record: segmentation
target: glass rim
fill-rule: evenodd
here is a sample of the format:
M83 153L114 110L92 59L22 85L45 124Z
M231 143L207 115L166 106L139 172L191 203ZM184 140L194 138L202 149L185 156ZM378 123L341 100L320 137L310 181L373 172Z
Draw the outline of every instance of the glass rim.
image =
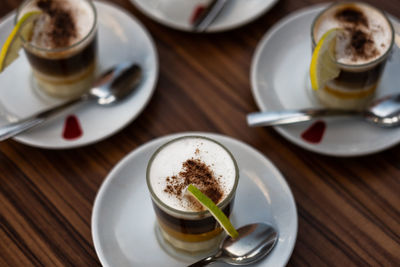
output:
M94 15L93 23L91 28L90 30L83 38L76 42L68 46L59 48L49 49L37 46L34 45L26 40L21 36L20 37L23 43L24 47L32 48L33 49L41 52L52 53L62 52L76 47L83 43L91 37L96 30L97 28L97 11L92 0L82 0L88 3L92 10ZM29 3L38 0L26 0L17 8L14 23L14 25L16 25L20 16L21 12L25 6Z
M194 138L205 139L209 141L213 142L220 146L227 152L234 164L235 170L235 179L233 187L229 193L222 202L218 203L217 206L222 209L231 201L235 194L238 185L239 177L239 169L236 161L231 152L223 145L217 141L211 138L199 135L186 135L179 137L175 138L167 142L158 148L151 156L147 165L146 174L146 178L147 186L151 194L152 199L156 202L156 204L169 211L178 214L182 216L191 217L198 216L202 217L208 215L212 216L208 210L198 211L199 212L191 211L184 211L173 208L167 205L163 202L160 199L155 193L152 188L149 176L151 166L154 159L161 150L172 143L183 139L190 138Z
M378 8L370 4L362 2L348 1L342 2L335 2L330 4L325 8L321 11L318 14L313 20L311 27L311 34L312 46L315 47L316 43L314 33L314 28L316 23L323 14L331 8L335 6L350 4L363 5L375 10L383 16L388 23L391 30L391 42L389 48L380 56L373 61L361 64L349 64L341 63L335 60L335 63L340 67L348 69L353 69L364 68L370 66L375 65L382 61L389 55L392 50L394 44L395 34L394 28L391 21L385 13L385 12Z

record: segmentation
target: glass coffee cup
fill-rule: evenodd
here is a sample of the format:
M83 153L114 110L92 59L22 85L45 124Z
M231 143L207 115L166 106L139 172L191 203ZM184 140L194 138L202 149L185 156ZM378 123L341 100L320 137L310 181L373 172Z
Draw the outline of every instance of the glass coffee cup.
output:
M314 49L318 41L324 33L333 28L338 28L342 29L339 35L336 39L336 46L335 50L336 58L336 64L340 69L340 73L338 77L328 82L324 88L314 91L317 98L324 106L342 109L361 109L368 105L374 96L384 69L386 63L392 50L394 42L394 30L390 21L383 12L368 4L357 2L344 2L340 3L334 3L320 13L314 20L312 24L311 31L312 45Z
M93 81L96 69L97 45L97 13L92 1L88 0L27 0L18 9L15 23L26 13L32 11L41 11L41 13L34 23L32 33L28 40L21 37L25 52L33 72L33 87L39 90L47 95L59 98L73 98L79 96L89 89Z
M231 213L239 177L237 164L231 153L222 145L214 140L199 136L185 136L173 140L160 147L150 158L147 169L147 185L150 192L154 209L157 219L159 230L164 241L176 250L193 254L210 251L216 248L223 236L223 229L210 213L202 207L200 203L186 192L187 186L192 183L214 201L217 205L228 217Z

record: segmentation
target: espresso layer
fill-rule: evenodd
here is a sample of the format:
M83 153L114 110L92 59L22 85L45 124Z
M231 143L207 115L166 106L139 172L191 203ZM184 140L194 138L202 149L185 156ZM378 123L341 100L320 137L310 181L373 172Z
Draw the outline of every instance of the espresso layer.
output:
M97 46L97 41L95 36L90 43L83 49L72 56L58 59L54 58L47 58L39 54L33 53L30 50L26 49L26 54L32 66L39 71L45 74L57 76L69 76L79 72L92 65L95 60L96 56Z
M330 84L333 84L335 88L341 88L344 90L350 91L361 90L369 88L373 85L377 84L384 68L385 62L383 62L365 71L359 72L354 72L343 70L340 73L338 77L333 80Z
M163 224L172 229L178 232L185 234L201 234L206 233L212 231L218 227L219 227L219 223L211 216L204 218L196 220L190 220L178 218L170 215L163 211L153 202L153 206L156 212L158 219L162 221ZM233 207L233 200L222 210L228 218L230 214Z

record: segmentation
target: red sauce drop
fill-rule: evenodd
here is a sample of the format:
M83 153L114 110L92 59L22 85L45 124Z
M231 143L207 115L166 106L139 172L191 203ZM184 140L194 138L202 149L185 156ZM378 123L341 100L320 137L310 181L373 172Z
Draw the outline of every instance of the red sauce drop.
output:
M204 11L205 9L205 7L201 5L198 5L194 10L190 19L190 23L193 24L199 17Z
M62 135L64 139L69 140L73 140L78 138L82 136L83 134L82 128L81 128L79 120L77 116L73 115L69 115L66 119L65 121L63 133Z
M320 143L323 137L326 127L326 123L323 121L317 121L311 125L308 129L301 134L301 136L305 141L316 144Z

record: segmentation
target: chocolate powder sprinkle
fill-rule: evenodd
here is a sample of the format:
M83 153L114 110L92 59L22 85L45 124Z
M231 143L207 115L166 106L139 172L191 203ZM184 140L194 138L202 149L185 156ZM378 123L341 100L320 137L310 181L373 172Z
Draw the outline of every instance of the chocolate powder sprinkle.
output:
M356 61L360 58L367 60L371 58L376 57L379 53L376 47L371 35L365 32L365 28L369 28L368 20L364 13L360 10L354 7L347 7L340 10L335 13L335 18L343 22L347 23L345 29L349 33L350 37L350 41L347 49L351 52L352 56L352 60Z
M354 59L355 60L358 58L362 58L367 59L373 57L374 57L379 53L376 48L371 36L365 33L361 30L352 30L351 35L350 47L353 51Z
M52 1L50 0L41 0L37 2L37 5L42 11L47 12L51 9L52 3Z
M200 191L211 199L214 203L218 203L224 195L218 178L214 174L210 167L203 162L199 159L192 158L182 163L182 171L177 175L169 177L166 177L166 186L164 192L174 195L178 198L182 200L183 196L183 190L190 184L195 185ZM202 209L198 202L191 198L188 198L190 203L193 208L198 209Z
M362 25L368 27L368 21L366 17L363 12L355 8L351 7L347 7L335 13L335 17L339 20L345 22L351 23L355 25L355 26Z
M71 40L77 36L77 31L73 16L70 11L66 9L62 6L63 2L62 1L44 0L39 0L37 3L38 8L42 10L46 14L50 17L52 27L49 34L54 47L65 47L70 45Z

